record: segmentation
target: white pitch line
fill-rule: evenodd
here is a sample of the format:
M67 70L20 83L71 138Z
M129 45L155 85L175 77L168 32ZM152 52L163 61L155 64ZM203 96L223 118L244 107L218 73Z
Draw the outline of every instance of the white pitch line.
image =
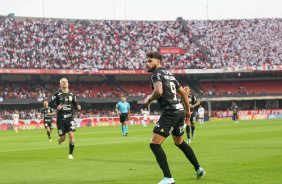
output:
M50 149L56 148L69 147L67 146L60 146L56 147L50 147L40 148L26 149L14 150L0 151L0 153L10 152L25 151L37 150ZM111 144L125 143L132 142L143 141L147 141L147 139L145 139L141 140L127 141L116 142L100 143L91 144L83 145L74 145L77 146L87 146L96 145Z

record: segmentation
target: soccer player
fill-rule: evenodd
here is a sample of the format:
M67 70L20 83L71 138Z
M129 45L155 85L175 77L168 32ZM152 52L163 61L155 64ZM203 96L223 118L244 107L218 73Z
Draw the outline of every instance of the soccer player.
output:
M191 143L190 132L190 127L191 125L191 129L192 139L194 139L195 123L196 120L195 115L194 108L199 105L200 105L200 101L198 101L195 95L191 94L190 95L190 90L189 86L185 86L184 89L188 95L189 103L190 105L188 106L192 109L191 112L191 117L190 119L186 119L185 123L187 124L186 128L186 132L188 140L186 141L190 144ZM183 98L181 98L181 102L183 105Z
M54 93L49 104L51 108L56 108L57 110L57 127L59 136L58 141L59 145L61 145L61 143L65 141L65 134L68 133L69 137L69 154L68 158L73 160L73 153L75 141L74 137L75 127L72 110L72 104L76 109L81 110L81 106L77 103L75 93L70 91L69 88L69 84L67 79L63 77L60 81L60 90Z
M148 112L146 107L142 112L143 116L143 127L147 127L147 119L148 121L149 110Z
M205 112L204 108L200 105L198 111L199 116L200 124L204 124L204 112Z
M16 109L14 112L14 114L12 114L12 117L14 121L14 129L17 134L18 132L18 127L19 117L19 113Z
M234 123L238 123L237 113L238 109L238 105L237 107L236 102L235 103L234 101L233 106L231 106L231 108L233 112L233 117Z
M121 101L117 103L116 108L116 110L120 116L120 121L123 134L123 136L127 136L128 134L128 121L130 117L130 105L127 101L126 103L126 98L124 95L122 98L121 96Z
M54 127L53 124L52 115L55 115L55 113L54 109L49 107L48 105L49 105L47 100L45 100L43 104L44 106L45 107L41 109L41 117L43 114L44 120L44 124L45 128L47 131L48 139L49 137L49 142L53 142L52 141L51 137L50 132L52 132Z
M176 79L171 73L166 70L161 66L162 56L159 52L148 52L146 55L146 65L147 71L151 73L150 80L153 93L151 97L145 99L144 104L149 105L152 101L157 100L159 104L162 114L160 118L156 124L153 130L152 138L150 143L150 147L155 156L158 163L164 174L164 178L158 184L174 184L175 182L172 176L170 171L165 153L161 146L164 140L171 134L173 138L175 145L183 152L194 167L196 174L197 180L206 174L206 172L200 166L194 153L191 147L183 140L184 128L184 122L185 116L188 120L191 117L190 112L188 96L184 89L180 85ZM185 111L182 104L180 104L177 98L177 93L182 96L185 107Z

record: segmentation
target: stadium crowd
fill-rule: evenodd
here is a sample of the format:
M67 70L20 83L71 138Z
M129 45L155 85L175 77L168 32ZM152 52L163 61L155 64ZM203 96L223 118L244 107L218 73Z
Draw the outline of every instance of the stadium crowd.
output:
M75 20L39 20L23 19L8 17L0 17L0 68L23 68L46 69L90 69L94 70L101 69L121 69L134 70L145 69L145 53L152 50L157 50L159 46L166 47L185 47L189 51L183 55L172 55L168 54L164 56L163 66L168 69L185 68L198 68L203 66L206 60L193 40L191 31L185 30L183 26L179 23L175 21L115 21L105 20L97 21Z
M198 39L202 46L207 52L212 62L212 68L217 68L239 66L247 66L278 65L282 63L282 34L281 30L282 24L282 19L273 18L271 19L254 19L232 20L222 20L208 21L204 20L198 21L189 21L189 25Z

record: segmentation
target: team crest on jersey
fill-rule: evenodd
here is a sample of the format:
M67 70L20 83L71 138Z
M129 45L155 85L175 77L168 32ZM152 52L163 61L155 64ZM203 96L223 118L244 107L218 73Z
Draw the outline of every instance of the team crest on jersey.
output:
M69 96L69 101L72 101L72 96Z
M127 105L125 105L125 108L127 108Z
M68 100L67 96L65 99L66 103Z
M48 108L48 113L50 113L50 110Z

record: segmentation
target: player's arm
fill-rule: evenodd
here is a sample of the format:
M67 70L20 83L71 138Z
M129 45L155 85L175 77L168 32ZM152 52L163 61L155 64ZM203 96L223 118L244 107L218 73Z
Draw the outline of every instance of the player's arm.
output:
M55 92L51 98L50 103L49 101L49 106L52 108L60 110L62 108L59 109L58 107L62 105L61 104L58 106L57 105L56 101L57 103L57 95Z
M73 96L72 100L73 98L72 103L76 109L81 110L81 107L77 102L75 94L73 94Z
M119 114L121 114L121 112L119 110L119 103L117 103L115 111Z
M130 106L129 102L127 107L128 111L128 115L130 118L131 113L130 112Z
M200 101L198 99L195 104L190 106L192 108L196 107L196 106L200 105Z
M130 109L128 109L128 117L130 117Z
M48 114L51 115L55 115L55 112L52 108L51 110L52 112Z
M185 117L189 118L191 117L189 103L188 94L186 92L183 88L184 87L181 87L177 89L176 92L182 97L185 108Z
M152 96L150 98L146 98L145 101L145 105L148 105L153 101L157 99L162 96L163 92L163 85L161 81L158 81L154 83L154 90Z

